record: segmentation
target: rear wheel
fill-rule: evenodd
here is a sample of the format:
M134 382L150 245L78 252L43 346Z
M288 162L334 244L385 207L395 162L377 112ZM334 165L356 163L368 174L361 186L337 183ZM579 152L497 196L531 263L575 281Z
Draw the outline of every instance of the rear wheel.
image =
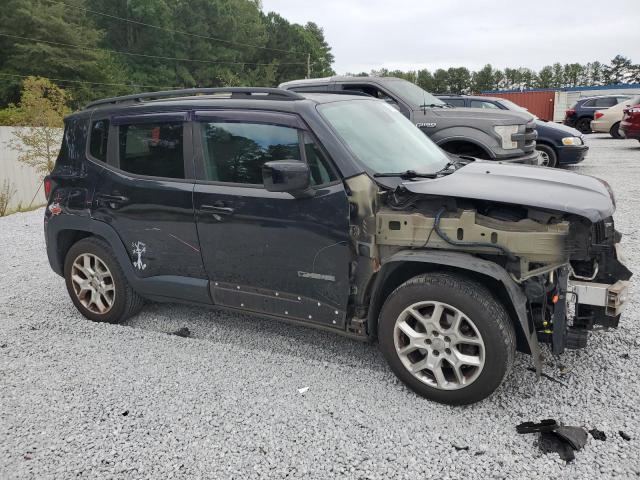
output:
M482 400L496 390L512 366L515 350L515 332L505 309L486 288L480 284L456 275L435 273L413 278L400 286L388 297L381 312L379 335L380 348L395 374L410 388L420 395L438 402L455 405L468 404Z
M543 144L536 144L536 150L538 150L542 159L541 165L548 167L556 167L558 164L557 160L557 156L553 148Z
M119 323L139 312L143 305L143 299L133 289L128 282L115 256L107 243L95 237L90 237L81 240L73 245L69 250L65 258L64 275L68 292L76 308L87 318L94 321L112 323Z
M611 128L609 132L612 138L613 137L615 139L621 139L622 137L619 132L620 122L616 122Z
M591 133L590 121L592 121L587 117L583 117L578 120L576 124L576 129L580 131L581 133L586 134Z

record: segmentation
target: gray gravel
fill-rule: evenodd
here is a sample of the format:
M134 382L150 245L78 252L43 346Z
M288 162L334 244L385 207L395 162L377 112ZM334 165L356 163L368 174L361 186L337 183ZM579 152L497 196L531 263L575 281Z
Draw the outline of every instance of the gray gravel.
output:
M42 232L42 210L0 218L0 478L328 478L583 478L636 477L640 475L640 402L637 394L640 365L639 301L633 300L618 330L594 334L587 349L562 356L562 367L548 360L544 371L561 380L564 386L544 379L536 383L528 358L519 354L512 374L494 395L480 404L462 408L446 407L418 398L395 379L375 346L361 344L338 336L262 319L179 305L151 304L124 326L96 324L85 320L73 307L62 282L48 267ZM622 231L632 270L639 272L640 144L636 141L611 139L604 135L591 135L589 159L573 170L607 179L616 191L618 201L617 228ZM566 465L556 454L540 454L533 435L516 435L515 424L546 418L605 431L606 442L590 439L573 464ZM187 326L193 337L182 338L164 333ZM621 439L619 429L629 433L631 441Z

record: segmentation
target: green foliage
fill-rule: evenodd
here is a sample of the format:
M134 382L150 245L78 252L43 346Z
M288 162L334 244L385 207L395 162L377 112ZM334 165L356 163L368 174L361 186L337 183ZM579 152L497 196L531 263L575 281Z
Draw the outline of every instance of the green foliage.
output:
M69 92L70 106L75 109L94 99L143 91L184 87L240 86L245 85L274 86L283 81L306 77L308 58L312 77L332 75L333 56L321 28L313 22L302 25L291 23L275 13L262 13L259 0L66 0L64 5L44 0L4 0L3 13L0 19L0 32L14 36L41 39L55 44L0 36L0 106L18 102L22 77L33 74L54 79ZM0 119L6 123L11 122L10 114L2 112ZM82 50L67 45L82 45Z
M59 152L61 139L64 116L70 112L67 106L67 95L65 91L43 78L28 77L24 82L20 103L18 107L14 109L13 124L18 126L14 129L12 140L8 142L10 148L18 152L18 160L23 163L35 169L42 177L51 172Z

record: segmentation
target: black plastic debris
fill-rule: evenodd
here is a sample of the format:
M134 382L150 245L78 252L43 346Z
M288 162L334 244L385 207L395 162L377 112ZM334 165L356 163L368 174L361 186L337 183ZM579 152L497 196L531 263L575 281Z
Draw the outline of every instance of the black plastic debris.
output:
M623 431L621 429L619 432L620 437L624 439L626 441L630 441L631 439L631 437Z
M127 416L129 415L129 411L127 410L125 410L122 414L122 416Z
M604 432L594 428L588 431L595 440L605 441L606 439L606 435Z
M173 332L170 332L170 334L185 338L190 337L191 333L189 329L187 327L183 327Z
M556 420L552 419L546 419L538 423L532 422L525 422L516 426L516 431L520 434L539 433L539 438L538 445L542 452L547 453L557 452L561 458L567 462L572 462L575 458L574 451L580 450L586 443L588 436L586 430L580 427L564 426L558 424Z
M547 432L554 431L559 426L555 420L551 419L545 419L538 423L530 422L524 422L516 426L517 433L522 434L532 433L539 432Z
M454 444L452 444L453 448L458 451L467 451L469 450L469 446L461 446Z
M620 355L620 358L625 359L629 359L630 357L629 353L625 353Z

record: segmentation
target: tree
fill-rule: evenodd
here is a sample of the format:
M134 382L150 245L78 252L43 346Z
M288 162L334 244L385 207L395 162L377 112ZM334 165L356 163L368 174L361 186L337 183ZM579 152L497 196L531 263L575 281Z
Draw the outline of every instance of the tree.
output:
M564 87L565 85L564 73L564 69L561 64L556 62L552 67L553 75L552 86L557 88Z
M448 78L448 86L451 93L468 93L471 88L471 73L467 68L463 67L459 67L457 68L450 68L447 70Z
M16 75L10 82L4 76L0 93L5 103L15 103L19 98L21 75L33 75L61 79L68 79L80 82L115 83L124 82L118 62L108 52L91 50L98 47L102 37L102 33L83 11L74 10L72 15L65 5L44 0L5 0L0 18L0 31L15 37L0 37L0 72ZM96 95L102 96L113 92L113 87L78 83L70 83L68 87L77 106ZM76 48L67 45L80 45L87 48ZM27 38L37 39L43 41L34 41Z
M487 64L480 70L472 73L472 90L477 93L487 90L492 90L494 87L494 74L492 66L489 64Z
M544 66L539 72L537 76L537 80L536 85L539 88L551 88L554 84L554 77L553 68L550 66Z
M20 126L15 128L13 134L14 138L9 141L9 146L19 153L17 160L33 168L43 177L52 170L60 148L64 115L69 113L66 92L44 78L29 77L23 81L23 88L19 106L14 108L15 116L15 124Z
M429 92L435 91L435 81L433 75L426 69L422 69L417 72L416 84L425 90Z
M448 93L450 89L449 84L449 79L447 71L443 69L437 69L433 75L433 89L430 93Z
M616 84L623 83L629 75L632 64L631 60L621 55L616 55L611 61L609 66L605 67L605 75L610 83L614 83Z

